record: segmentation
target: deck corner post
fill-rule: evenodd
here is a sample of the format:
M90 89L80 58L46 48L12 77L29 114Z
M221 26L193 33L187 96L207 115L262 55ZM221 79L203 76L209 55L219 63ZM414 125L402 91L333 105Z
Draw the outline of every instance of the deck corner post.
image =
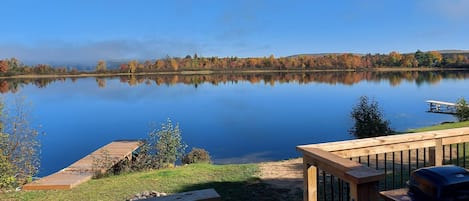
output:
M306 201L317 201L317 167L312 165L308 164L306 160L303 159L303 166L304 182L303 200Z
M371 182L359 184L355 183L350 183L350 200L355 201L373 201L378 200L378 192L379 194L378 187L378 181L373 181Z

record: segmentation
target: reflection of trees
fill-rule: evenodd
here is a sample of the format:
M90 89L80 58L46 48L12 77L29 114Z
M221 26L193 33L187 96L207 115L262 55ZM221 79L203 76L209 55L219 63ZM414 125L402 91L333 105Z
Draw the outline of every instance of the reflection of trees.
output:
M227 82L236 83L240 81L247 81L253 84L264 83L273 86L278 83L288 83L293 82L301 84L313 83L322 83L334 85L339 84L352 85L362 81L377 82L387 80L391 86L398 86L404 81L409 82L413 82L418 85L427 84L435 84L439 82L443 79L469 79L469 72L465 71L429 71L419 72L415 71L407 72L321 72L269 73L234 73L216 74L190 75L163 75L123 76L119 77L121 83L126 83L130 86L134 86L142 84L151 85L152 81L158 86L163 84L172 85L180 83L190 85L196 87L204 83L209 83L215 85L229 83ZM45 79L14 79L0 80L0 93L11 92L15 92L24 85L33 84L39 88L43 88L55 81L65 81L66 78L55 79L51 78ZM95 78L99 88L104 88L106 85L106 78ZM67 78L74 82L77 78Z
M106 82L105 78L101 78L103 77L99 78L96 78L96 82L97 82L99 88L105 88L106 86Z
M7 93L9 90L9 83L6 81L4 80L0 82L0 93Z

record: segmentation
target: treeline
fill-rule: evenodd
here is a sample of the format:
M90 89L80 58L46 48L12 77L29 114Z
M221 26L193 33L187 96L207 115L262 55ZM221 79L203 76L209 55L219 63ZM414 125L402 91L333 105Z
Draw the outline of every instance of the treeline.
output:
M161 72L196 71L204 70L221 71L254 70L312 70L335 69L354 69L369 68L392 67L412 68L423 67L439 67L443 68L454 67L469 67L469 58L467 54L460 53L450 54L442 54L436 51L423 52L419 50L412 54L401 54L397 52L392 52L388 54L368 54L364 55L352 54L303 55L276 58L272 55L268 57L245 58L231 57L200 57L196 54L192 56L188 54L185 58L177 57L167 57L162 59L142 61L132 60L126 63L122 63L117 67L108 67L105 60L98 61L93 72L84 72L72 67L55 67L45 64L39 64L32 66L23 65L20 61L15 58L0 60L0 74L6 75L33 74L66 74L89 73L128 73Z
M301 70L344 69L376 68L385 67L401 67L405 68L424 67L469 67L469 56L462 54L449 54L444 56L437 51L432 51L426 52L418 51L413 54L401 54L397 52L392 52L388 54L369 54L365 55L349 54L331 54L319 56L309 55L301 55L297 56L276 58L272 55L268 57L245 58L231 57L217 58L219 57L198 57L196 53L193 57L189 55L183 58L175 57L167 57L163 59L159 59L153 62L148 60L142 63L136 60L132 60L127 63L120 64L119 69L108 69L104 60L99 61L96 67L96 72L113 72L128 73L151 72L171 72L178 71L207 70L222 71L227 70L231 71L242 70Z
M179 84L192 85L196 87L203 84L209 84L216 85L229 83L248 82L254 84L261 83L273 86L280 83L296 83L300 84L317 83L352 85L365 80L375 82L386 80L393 86L397 86L403 82L413 82L418 85L425 84L432 84L440 82L443 79L469 79L469 72L465 71L423 71L385 72L387 71L379 72L367 71L365 72L338 72L290 73L219 73L204 75L159 75L119 76L106 78L102 77L95 78L98 87L105 88L108 81L114 79L119 79L120 83L125 83L131 86L136 86L141 84L150 85L170 85ZM40 78L18 79L8 79L0 80L0 93L14 93L20 90L24 85L34 85L39 88L43 88L54 82L66 82L68 79L74 82L79 78L68 78L63 77L59 78Z

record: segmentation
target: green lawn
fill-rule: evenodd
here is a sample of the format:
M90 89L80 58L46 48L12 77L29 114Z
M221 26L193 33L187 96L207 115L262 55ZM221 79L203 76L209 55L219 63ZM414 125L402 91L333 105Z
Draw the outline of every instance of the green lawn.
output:
M0 194L0 200L104 200L126 200L137 193L154 190L160 192L171 193L188 191L209 188L213 188L222 196L223 200L283 200L287 199L280 189L272 189L268 185L261 183L257 177L259 170L257 164L223 165L198 164L194 164L176 168L119 175L98 179L94 179L70 190L44 191L26 191L6 193Z
M285 189L275 189L261 182L258 177L259 169L257 164L222 165L200 164L195 164L175 168L135 173L131 173L92 180L70 190L50 191L25 191L5 193L0 193L0 200L93 200L125 200L140 192L153 190L158 192L173 193L209 188L214 188L222 197L224 201L237 200L301 200L301 192L294 194ZM411 130L408 132L419 132L469 126L469 121L465 122L446 124Z
M421 132L439 130L448 129L452 128L469 127L469 121L464 121L466 122L462 122L448 123L432 126L421 128L415 129L411 129L407 132L413 132L413 133L417 132Z

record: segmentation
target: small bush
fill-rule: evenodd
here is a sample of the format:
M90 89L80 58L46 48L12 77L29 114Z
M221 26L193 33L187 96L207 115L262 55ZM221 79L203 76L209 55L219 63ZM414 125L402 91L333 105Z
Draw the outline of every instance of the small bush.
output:
M91 156L93 161L92 162L93 179L94 178L96 179L105 177L111 174L112 173L108 172L106 168L110 168L113 162L112 160L113 160L111 156L107 150L103 149L104 150L101 150L100 154L95 156L93 155Z
M144 141L144 144L140 147L139 152L134 161L132 161L131 169L136 171L148 169L158 169L163 168L174 167L176 162L181 159L185 152L186 144L182 140L182 132L180 128L179 129L179 124L173 125L172 121L168 119L165 124L164 122L159 129L155 128L150 131L148 135L148 139Z
M182 158L182 162L183 164L202 163L212 163L211 158L209 154L210 153L205 150L200 148L193 148L191 151Z
M458 100L456 108L456 112L455 116L457 117L460 122L469 120L469 106L468 104L464 98L462 98Z

